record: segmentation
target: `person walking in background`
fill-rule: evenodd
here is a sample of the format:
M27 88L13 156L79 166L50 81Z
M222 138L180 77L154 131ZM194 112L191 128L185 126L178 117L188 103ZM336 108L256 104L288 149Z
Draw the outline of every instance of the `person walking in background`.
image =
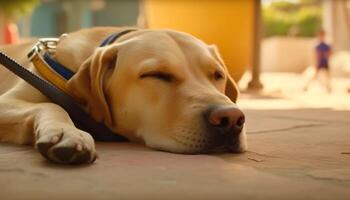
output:
M324 85L327 91L330 93L332 89L331 90L331 85L329 65L329 60L331 53L331 46L325 42L325 36L326 34L324 30L320 30L318 33L318 41L319 39L317 46L315 47L316 61L316 65L314 74L311 79L307 81L307 83L304 88L304 91L307 91L309 86L311 82L319 78L320 74L323 73L324 75Z

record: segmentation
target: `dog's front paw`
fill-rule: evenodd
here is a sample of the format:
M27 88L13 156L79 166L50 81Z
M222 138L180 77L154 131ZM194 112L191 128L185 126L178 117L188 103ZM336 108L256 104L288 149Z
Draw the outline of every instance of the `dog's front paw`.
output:
M49 160L57 163L68 164L82 164L91 163L96 160L96 154L94 142L93 138L89 134L74 127L66 127L62 128L56 127L51 127L40 130L36 134L36 141L35 145L38 150L41 154L43 156Z

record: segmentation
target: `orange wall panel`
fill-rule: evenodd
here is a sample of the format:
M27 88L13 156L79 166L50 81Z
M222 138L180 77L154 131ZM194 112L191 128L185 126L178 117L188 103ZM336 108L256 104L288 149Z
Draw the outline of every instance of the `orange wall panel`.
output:
M231 74L237 82L239 80L247 67L251 66L254 28L254 0L166 0L145 0L145 9L149 27L152 28L170 28L190 33L210 44L215 44L218 46L227 66L228 66Z

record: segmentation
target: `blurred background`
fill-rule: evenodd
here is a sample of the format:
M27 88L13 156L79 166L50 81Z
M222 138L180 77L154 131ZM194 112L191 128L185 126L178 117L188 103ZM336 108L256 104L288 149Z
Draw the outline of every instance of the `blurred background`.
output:
M133 26L143 28L169 28L190 33L208 43L217 45L230 73L237 82L241 90L238 106L245 112L249 151L244 154L233 155L229 154L191 155L182 156L132 147L127 144L97 143L102 158L91 167L55 166L40 160L29 147L14 147L0 144L0 200L8 198L37 199L72 199L87 199L116 198L131 199L135 197L163 199L221 199L276 199L350 199L350 134L350 0L0 0L0 45L14 44L28 40L43 37L58 37L62 34L85 28L100 26ZM316 75L319 68L317 47L322 41L331 47L328 70L322 69L329 77L330 86L324 84L325 76L320 76L305 89L305 85ZM324 30L324 42L320 38L320 30Z
M46 37L57 37L63 33L96 26L137 26L143 28L170 28L191 33L210 44L216 44L220 50L231 74L243 90L267 90L281 92L287 89L288 93L299 92L302 87L302 80L311 74L315 61L315 49L317 32L322 28L326 33L326 40L332 47L332 55L330 61L331 75L340 79L335 84L335 91L348 92L350 72L350 1L346 0L218 0L214 1L206 0L80 0L73 1L65 0L0 0L0 44L12 44L33 38ZM316 85L313 91L319 92L322 90ZM287 80L291 79L288 85L283 85Z

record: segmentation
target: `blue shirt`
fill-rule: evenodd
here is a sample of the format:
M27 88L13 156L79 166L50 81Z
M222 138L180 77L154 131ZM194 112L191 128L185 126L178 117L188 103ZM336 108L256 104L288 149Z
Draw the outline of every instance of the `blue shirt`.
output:
M317 63L319 68L326 67L324 68L328 68L328 57L331 50L331 49L330 45L329 45L324 42L320 42L316 47L316 51L318 56L317 57Z

